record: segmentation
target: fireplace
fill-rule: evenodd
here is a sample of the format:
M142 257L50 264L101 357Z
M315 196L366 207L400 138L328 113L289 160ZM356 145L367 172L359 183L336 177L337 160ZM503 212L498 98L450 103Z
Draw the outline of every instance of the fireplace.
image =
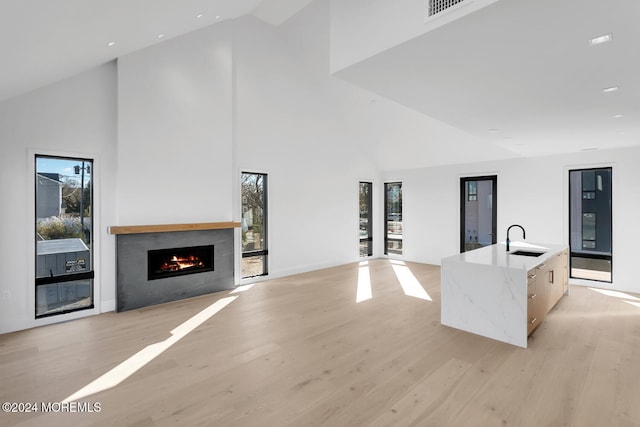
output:
M148 280L154 280L184 275L195 274L210 271L214 271L214 245L207 245L205 246L195 246L166 249L150 250L147 252L148 258Z
M124 311L230 289L234 288L234 250L235 228L240 228L240 223L209 223L111 227L109 231L117 236L116 246L117 256L117 311Z

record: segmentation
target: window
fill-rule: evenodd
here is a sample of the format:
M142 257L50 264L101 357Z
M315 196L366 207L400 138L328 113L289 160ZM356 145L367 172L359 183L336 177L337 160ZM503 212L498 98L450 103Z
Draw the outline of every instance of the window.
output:
M570 277L575 278L608 282L612 282L612 167L575 170L569 171L569 192L570 200L569 204L570 252Z
M488 176L466 177L460 179L460 253L497 243L497 175Z
M94 307L93 292L94 273L93 268L93 196L92 161L88 159L53 157L36 155L35 160L35 208L36 264L35 285L35 312L36 318L60 314Z
M594 170L588 170L582 172L582 198L585 200L592 200L596 199L596 175ZM600 179L600 185L602 182Z
M403 254L403 233L402 210L402 182L384 183L385 201L384 200L385 208L385 254Z
M584 212L582 215L582 249L595 249L596 245L596 213L590 212Z
M467 181L467 201L477 201L477 196L478 198L477 191L477 181Z
M242 208L242 258L241 277L245 278L265 275L268 273L267 264L267 174L242 172L241 176Z
M359 182L359 219L360 249L360 256L363 257L372 256L373 252L372 243L372 182Z

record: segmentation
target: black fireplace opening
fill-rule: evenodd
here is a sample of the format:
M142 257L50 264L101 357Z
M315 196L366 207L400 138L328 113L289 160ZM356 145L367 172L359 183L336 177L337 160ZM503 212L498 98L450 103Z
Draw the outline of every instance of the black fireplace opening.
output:
M165 278L206 272L214 270L214 245L208 245L204 246L199 246L151 250L148 251L148 280L153 280Z

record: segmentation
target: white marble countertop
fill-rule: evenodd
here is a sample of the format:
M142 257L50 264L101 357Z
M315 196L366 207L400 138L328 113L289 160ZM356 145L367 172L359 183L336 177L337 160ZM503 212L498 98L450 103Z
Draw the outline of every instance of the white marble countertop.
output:
M504 242L484 247L441 259L441 324L526 348L528 341L528 286L527 273L532 269L547 262L568 247L555 244L538 244L519 241L512 242L508 253ZM536 257L517 255L512 254L518 250L544 253Z
M567 248L566 246L554 244L537 244L520 241L510 242L510 251L506 252L506 245L504 242L480 248L445 258L449 262L461 262L514 269L523 270L529 270L543 263L548 259ZM543 252L543 254L537 257L517 255L511 254L518 250L524 250L534 252Z

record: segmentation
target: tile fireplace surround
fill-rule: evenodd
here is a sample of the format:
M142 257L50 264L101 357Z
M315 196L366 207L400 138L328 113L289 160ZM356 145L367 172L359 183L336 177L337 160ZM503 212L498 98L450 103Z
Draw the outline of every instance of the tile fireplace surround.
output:
M117 269L117 311L124 311L177 300L234 288L234 229L241 225L237 222L217 222L215 223L176 224L137 226L112 226L109 230L111 234L115 234L117 239L116 249ZM206 245L214 245L214 270L199 273L152 280L148 279L148 251L153 250Z

